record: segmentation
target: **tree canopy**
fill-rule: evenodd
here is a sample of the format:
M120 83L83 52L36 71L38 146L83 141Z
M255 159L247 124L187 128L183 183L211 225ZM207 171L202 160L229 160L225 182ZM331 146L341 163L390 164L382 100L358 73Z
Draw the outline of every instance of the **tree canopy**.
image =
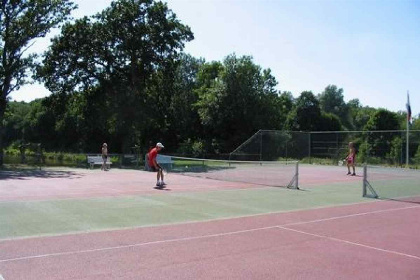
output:
M49 31L52 28L67 20L70 13L76 7L71 1L65 0L50 1L44 0L28 0L16 1L6 0L0 2L0 106L0 165L2 165L3 159L3 121L9 94L28 82L27 78L34 66L36 55L27 52L34 39L45 36Z

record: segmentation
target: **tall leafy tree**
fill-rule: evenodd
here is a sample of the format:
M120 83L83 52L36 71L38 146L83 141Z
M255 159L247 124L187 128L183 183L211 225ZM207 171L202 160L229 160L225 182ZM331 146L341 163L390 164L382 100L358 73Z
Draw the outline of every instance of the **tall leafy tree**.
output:
M278 111L274 109L281 102L276 102L279 97L278 92L274 89L277 84L269 69L262 70L260 66L254 64L250 56L238 57L235 54L227 56L222 65L216 62L204 66L204 70L198 80L203 84L198 90L199 99L197 106L201 121L204 127L206 133L210 139L219 139L222 152L226 152L230 151L259 129L264 128L274 128L278 119L275 115Z
M195 90L198 88L197 76L200 69L205 62L203 59L198 59L186 54L182 54L178 65L175 71L175 75L174 84L172 88L172 96L169 109L169 115L170 129L172 136L171 138L174 145L180 142L186 141L190 139L198 140L198 138L202 137L202 127L200 121L199 116L194 104L199 100Z
M349 109L349 116L350 120L349 120L354 130L363 130L365 126L371 117L377 110L377 109L366 106L365 107L360 103L359 99L351 99L347 104L347 105Z
M320 129L322 131L341 131L342 129L342 125L340 120L338 116L334 115L336 114L322 112L321 114Z
M24 0L18 1L8 0L4 0L0 2L0 166L3 162L3 119L8 99L8 95L12 92L19 89L23 85L28 82L29 71L33 68L34 64L35 55L27 53L29 48L34 39L45 36L50 29L67 20L70 13L76 7L71 1L65 0Z
M92 18L83 18L72 24L68 24L64 27L60 36L54 39L51 49L46 53L43 68L39 70L39 75L49 89L58 94L73 94L77 92L92 93L96 98L105 100L105 105L100 112L94 110L92 114L105 114L109 116L104 126L108 127L110 133L116 141L117 150L126 150L137 141L136 138L145 138L145 132L151 124L163 126L159 113L167 108L169 89L160 93L161 88L157 84L159 80L168 78L173 79L168 74L173 68L179 52L184 48L184 43L193 39L193 35L189 27L182 24L164 2L149 0L120 0L112 2L111 6Z
M287 117L287 116L294 107L295 103L293 102L295 101L293 96L291 92L284 91L286 92L281 93L279 97L280 106L279 110L281 110L282 114L282 122L284 125L284 122Z
M321 118L322 118L320 106L319 101L311 91L304 91L296 100L296 106L294 110L292 110L288 116L286 123L286 127L288 130L301 131L315 131L320 129L321 123Z
M15 141L21 141L26 139L30 133L29 129L30 127L30 121L29 116L31 109L31 105L27 103L23 102L15 102L13 101L8 104L4 118L4 124L5 134L4 141L5 147Z
M400 128L399 120L397 114L384 109L379 109L372 115L366 125L365 124L364 130L371 131L396 130ZM382 157L389 153L394 137L400 136L390 133L380 133L369 133L367 139L368 143L371 147L371 155L378 156Z
M343 125L348 129L352 129L351 123L349 120L349 109L346 103L345 103L343 94L344 90L342 88L338 88L334 85L328 85L322 93L318 96L321 110L327 113L333 114L337 116L340 120Z

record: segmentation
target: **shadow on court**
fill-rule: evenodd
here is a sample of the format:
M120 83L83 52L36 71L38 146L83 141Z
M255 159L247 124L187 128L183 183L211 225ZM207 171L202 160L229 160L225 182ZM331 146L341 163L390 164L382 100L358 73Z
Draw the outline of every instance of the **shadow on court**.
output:
M170 191L172 190L166 187L167 186L163 187L160 187L156 186L155 188L154 186L154 189L162 191Z
M0 172L0 180L7 180L11 179L18 180L24 180L32 178L61 178L72 179L81 178L83 174L78 173L73 171L69 171L47 170L42 170L30 169L26 170L12 169L2 169Z
M387 201L394 201L403 202L407 203L418 204L420 205L420 197L404 198L395 198L379 197L378 200Z

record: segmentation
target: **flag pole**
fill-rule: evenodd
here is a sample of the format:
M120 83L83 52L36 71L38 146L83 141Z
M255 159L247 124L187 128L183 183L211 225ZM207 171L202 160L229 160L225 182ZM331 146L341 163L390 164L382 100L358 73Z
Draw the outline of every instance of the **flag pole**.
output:
M409 168L409 120L410 116L409 115L409 109L410 105L409 100L409 92L407 89L407 108L406 129L406 168Z

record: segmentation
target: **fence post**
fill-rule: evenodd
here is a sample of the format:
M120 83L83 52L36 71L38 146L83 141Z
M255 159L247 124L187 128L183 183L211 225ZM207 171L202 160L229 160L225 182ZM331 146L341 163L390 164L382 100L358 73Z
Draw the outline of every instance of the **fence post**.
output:
M308 135L309 135L308 140L309 138L308 149L309 163L311 163L311 132L309 132Z

